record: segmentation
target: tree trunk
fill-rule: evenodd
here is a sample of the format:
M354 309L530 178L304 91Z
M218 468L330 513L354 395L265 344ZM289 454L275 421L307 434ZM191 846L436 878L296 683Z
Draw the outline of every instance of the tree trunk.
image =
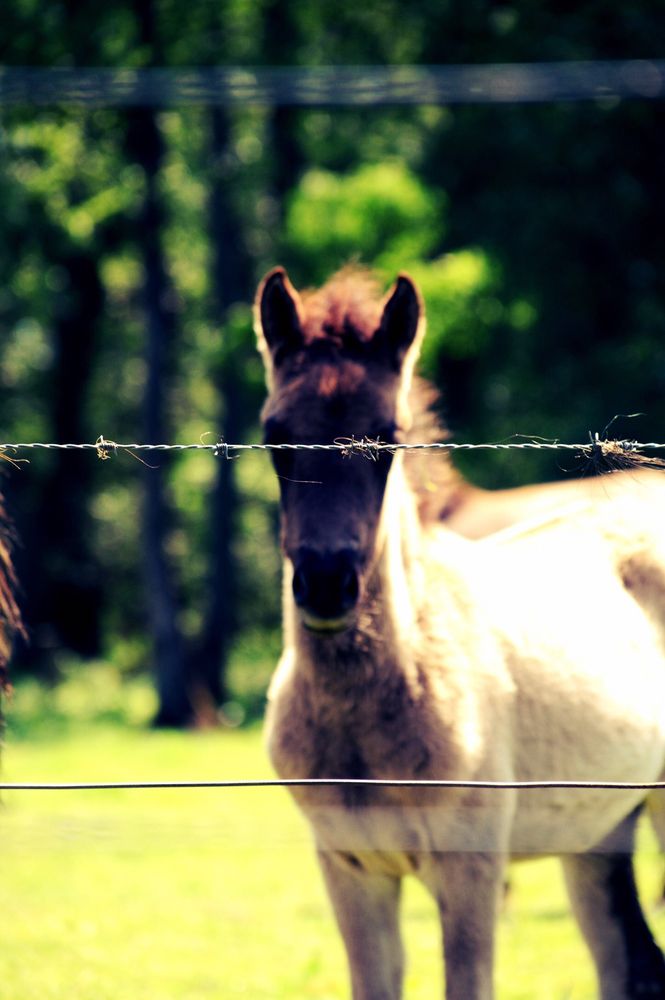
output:
M144 274L143 298L146 323L146 349L147 377L144 402L144 432L147 443L164 443L168 441L168 428L165 413L165 399L175 337L174 317L169 306L171 288L162 246L164 211L158 190L158 181L164 153L163 143L154 108L137 108L129 112L128 147L130 153L143 170L146 184L146 193L138 224L137 241L142 259ZM145 469L142 524L144 581L153 643L154 671L159 704L154 722L156 726L184 727L192 722L193 712L183 638L177 623L178 606L172 573L165 547L171 520L171 513L166 496L165 471L161 460L157 467ZM155 0L134 0L133 5L137 17L140 42L150 54L152 65L159 65L161 53Z
M44 481L39 513L26 541L26 550L21 559L26 586L25 615L31 639L21 658L32 670L47 673L52 672L51 652L62 646L88 657L98 655L100 647L101 576L90 551L89 495L92 478L92 466L77 453L61 451L53 453L50 473ZM104 294L96 259L91 252L72 251L56 260L67 277L67 291L59 300L63 306L54 314L53 333L54 365L50 406L50 426L53 440L64 443L82 441L85 436L84 406L93 360L96 331L104 306Z
M285 197L296 185L306 166L299 137L302 125L303 111L297 108L279 105L271 107L267 121L267 139L269 144L270 170L270 191L275 200L279 219L283 219ZM301 18L294 8L277 0L271 0L266 4L264 27L264 62L268 65L281 65L288 66L297 55L301 31Z
M145 313L147 377L144 402L144 432L147 443L163 443L169 439L165 410L166 387L175 334L173 317L168 305L170 287L161 241L164 224L164 215L157 188L163 153L163 144L153 110L140 108L130 112L128 148L145 173L146 191L143 209L138 220L137 240L144 268L143 304ZM177 603L171 569L165 549L170 522L170 513L167 501L164 463L161 459L158 466L145 469L142 528L144 580L153 645L154 667L159 704L155 725L181 727L191 723L193 714L189 688L183 639L177 624Z
M238 565L233 546L239 500L235 474L235 463L219 457L211 504L212 539L207 581L208 603L199 642L193 657L193 667L197 688L197 708L202 719L213 714L229 698L225 677L228 656L237 628ZM229 123L225 110L214 107L210 114L210 146L212 167L210 178L210 237L213 253L213 302L215 326L221 326L228 309L234 302L247 300L251 294L253 275L250 259L245 249L241 223L233 196L233 179L224 165L229 142ZM227 343L216 379L221 404L220 413L225 440L232 442L241 440L249 425L243 389L243 366L245 355L243 347Z

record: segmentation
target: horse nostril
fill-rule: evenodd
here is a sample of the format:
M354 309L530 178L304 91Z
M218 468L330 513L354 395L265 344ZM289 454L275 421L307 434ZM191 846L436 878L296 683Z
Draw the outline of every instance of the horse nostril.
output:
M297 552L294 561L292 584L292 591L296 606L309 616L322 620L334 621L343 617L354 608L358 601L360 590L360 580L355 554L346 550L327 552L319 552L315 550L302 549Z
M292 586L295 602L300 607L306 605L309 597L310 590L305 572L301 568L297 568L294 573Z

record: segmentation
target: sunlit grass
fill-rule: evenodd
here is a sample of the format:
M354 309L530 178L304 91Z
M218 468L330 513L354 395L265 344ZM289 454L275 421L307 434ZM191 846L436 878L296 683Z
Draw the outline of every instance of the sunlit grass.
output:
M5 793L0 818L0 911L4 915L0 959L0 1000L208 1000L233 997L334 1000L348 997L345 960L320 880L306 826L282 789ZM144 725L151 712L148 686L138 680L125 689L127 701L123 709L109 672L106 686L100 670L94 677L74 676L50 693L20 685L10 716L2 769L5 781L115 779L261 778L270 776L259 727L190 733L152 731ZM594 995L593 972L569 912L556 862L534 861L511 870L511 889L499 924L498 997L516 1000L590 1000ZM408 958L405 1000L428 1000L441 994L440 936L432 901L416 882L407 883L403 909ZM663 868L648 829L642 831L638 872L646 901L655 901ZM665 916L650 913L660 940L665 939ZM58 722L50 726L44 717L50 700Z

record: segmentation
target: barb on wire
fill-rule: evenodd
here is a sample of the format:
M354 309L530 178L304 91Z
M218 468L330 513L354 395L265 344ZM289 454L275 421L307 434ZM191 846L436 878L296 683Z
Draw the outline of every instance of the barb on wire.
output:
M222 438L213 446L213 455L216 457L222 457L228 461L239 457L239 454L230 454L230 448L233 448Z
M96 441L98 459L104 461L110 459L111 453L115 454L117 451L117 446L115 442L106 440L101 434Z
M96 441L97 451L97 457L103 461L108 460L111 456L111 454L116 455L118 450L122 450L146 467L155 470L157 466L152 465L138 456L134 452L130 447L117 444L117 442L106 440L101 434Z
M334 440L334 445L339 448L342 457L350 457L355 454L359 454L372 461L377 461L380 455L381 451L389 451L393 454L395 446L382 442L378 439L373 439L365 437L358 440L353 436L349 437L339 437Z

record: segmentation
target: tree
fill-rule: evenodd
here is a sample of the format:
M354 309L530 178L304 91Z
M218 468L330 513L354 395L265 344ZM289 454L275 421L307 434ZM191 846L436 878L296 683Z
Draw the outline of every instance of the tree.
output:
M223 344L214 378L220 402L220 423L229 442L242 441L253 419L244 384L243 371L248 346L246 340L231 342L232 329L228 323L228 310L238 301L247 301L252 294L253 266L244 244L244 232L234 199L233 171L226 167L230 142L230 125L224 109L212 108L210 114L210 158L209 233L212 249L211 326L222 329ZM229 650L237 630L238 568L234 545L237 529L237 510L240 501L233 463L219 458L210 511L211 527L207 588L208 602L199 640L194 650L193 669L202 702L210 701L209 710L221 707L230 698L224 676Z

